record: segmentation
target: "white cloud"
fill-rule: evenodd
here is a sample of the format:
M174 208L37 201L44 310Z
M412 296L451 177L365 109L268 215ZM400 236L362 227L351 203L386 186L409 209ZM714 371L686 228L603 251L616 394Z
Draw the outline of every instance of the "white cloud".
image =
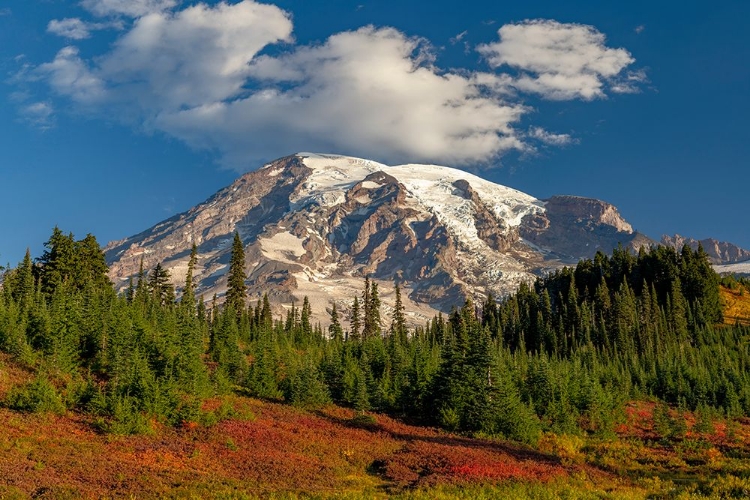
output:
M266 45L290 39L292 27L288 14L274 6L259 4L249 0L231 5L222 2L211 8L201 3L176 13L151 13L137 20L131 30L118 40L112 52L100 60L99 73L112 85L118 86L122 98L139 103L145 111L197 106L234 97L241 91L249 72L248 62Z
M53 89L83 104L100 103L119 106L124 116L149 120L162 112L216 102L235 97L240 93L249 73L249 61L267 44L290 39L292 25L287 14L278 8L249 1L231 5L222 2L213 7L199 4L176 13L155 12L136 19L130 30L116 41L112 50L93 61L82 60L76 47L66 47L59 52L54 61L41 65L35 73L46 75Z
M162 12L170 9L176 6L178 2L175 0L82 0L81 5L86 9L98 16L110 16L123 15L135 18L148 14Z
M450 39L450 44L454 45L461 41L468 34L468 30L465 30Z
M53 106L48 102L37 102L25 105L20 108L21 117L27 122L33 126L42 130L46 130L50 128L54 125L54 121L53 117L54 111Z
M645 25L642 24L635 27L634 30L636 34L641 34L644 30L645 32Z
M640 70L627 72L625 76L617 79L612 82L611 89L613 93L630 94L639 93L641 90L641 84L648 83L649 81L645 71L646 70Z
M118 22L102 23L91 23L85 22L78 18L65 18L60 20L52 20L48 23L47 32L70 39L79 40L90 38L92 31L112 28L119 29L123 29L123 24Z
M511 150L532 151L537 143L560 146L574 142L568 134L555 134L519 123L532 109L523 103L522 92L538 93L549 98L563 99L600 97L606 90L624 92L637 87L637 72L623 78L620 71L633 60L625 50L604 47L604 37L591 27L536 20L500 28L500 42L478 48L496 71L443 70L435 65L436 52L425 39L408 36L392 28L367 27L333 35L322 43L293 47L291 15L277 7L248 0L209 6L202 3L176 10L174 0L84 0L83 5L97 15L127 15L135 17L127 31L116 39L109 51L91 58L83 58L76 47L64 47L53 60L26 72L28 78L44 79L57 94L69 97L79 107L177 137L197 148L209 148L220 152L225 164L243 171L263 161L299 150L339 152L393 162L419 161L460 165L491 162ZM49 29L82 37L95 24L69 22ZM275 55L259 55L267 46L276 46ZM498 70L504 64L518 70L511 73Z
M47 32L71 39L79 40L89 38L91 35L90 30L88 25L78 18L67 18L60 20L51 20L48 25Z
M520 91L534 93L549 99L559 100L580 98L586 100L604 97L606 84L613 81L625 68L635 61L627 50L610 48L605 45L605 36L593 27L579 24L565 24L550 20L532 20L502 26L499 30L500 41L479 46L478 50L494 68L506 65L520 72L513 85Z
M245 164L254 155L267 158L296 150L309 150L350 152L387 161L439 161L462 164L485 161L509 150L525 148L512 126L527 109L518 104L505 102L494 96L484 96L471 78L453 73L440 73L430 65L418 62L430 59L420 50L421 40L407 37L394 29L366 27L355 31L333 35L324 45L300 48L280 58L260 57L250 66L254 76L267 83L265 87L246 98L226 103L213 103L187 110L162 114L157 123L159 127L192 143L203 141L203 145L215 147L227 153L229 162Z
M52 62L43 64L36 69L34 73L47 79L51 87L58 93L69 97L80 104L89 105L103 102L106 95L106 82L102 80L91 71L87 65L80 57L78 48L71 46L67 46L60 50Z
M552 133L540 127L533 127L529 130L528 137L535 139L544 144L555 146L565 146L577 142L568 134L558 134Z

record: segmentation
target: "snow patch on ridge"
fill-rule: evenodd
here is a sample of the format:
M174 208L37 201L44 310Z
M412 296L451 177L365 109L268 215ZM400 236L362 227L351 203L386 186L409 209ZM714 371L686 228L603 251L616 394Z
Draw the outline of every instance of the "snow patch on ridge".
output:
M455 196L443 196L447 194L451 195L456 191L452 184L457 180L465 180L486 204L493 209L495 215L505 220L508 225L512 227L518 226L525 215L544 211L544 203L529 195L517 190L487 181L470 173L454 168L431 165L409 164L389 168L387 172L408 187L417 198L428 199L435 204L435 209L444 208L448 198L455 198ZM438 195L443 194L442 200Z
M722 273L750 274L750 260L731 264L719 265L714 265L713 267L716 272L721 274Z
M445 224L457 239L472 248L485 246L477 234L473 203L459 194L453 183L458 180L465 180L489 209L509 227L518 227L526 215L545 211L544 202L517 190L492 183L468 172L444 166L413 164L390 166L369 160L345 156L310 153L298 153L303 163L313 171L305 181L296 197L290 201L290 209L295 210L312 203L329 207L344 203L346 199L346 192L359 182L363 182L362 187L369 189L377 188L380 184L363 180L370 174L381 171L395 178L406 188L410 197L424 210L435 215L441 223ZM361 204L369 201L362 199Z
M280 262L291 263L296 263L296 258L300 257L306 253L306 251L303 246L304 240L292 234L285 232L280 232L269 238L265 238L259 239L263 255L269 259Z
M296 210L312 203L327 207L333 206L344 203L346 192L369 174L386 169L387 166L373 161L350 157L334 155L327 155L312 153L298 153L298 157L302 158L302 163L313 171L305 181L296 196L290 198L290 210Z

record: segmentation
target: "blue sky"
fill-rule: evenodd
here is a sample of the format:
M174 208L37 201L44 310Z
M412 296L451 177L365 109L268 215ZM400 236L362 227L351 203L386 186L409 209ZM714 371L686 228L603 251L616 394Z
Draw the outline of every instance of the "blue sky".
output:
M296 151L337 152L391 163L428 162L461 167L543 199L557 193L590 196L614 203L637 230L657 239L664 233L727 240L750 249L750 232L746 220L750 179L750 37L746 28L750 1L726 1L707 7L696 2L603 2L589 1L461 2L404 0L258 3L243 1L201 3L175 0L11 0L0 3L0 187L0 262L16 264L28 245L37 256L55 224L82 237L91 231L102 243L132 235L207 198L242 172Z

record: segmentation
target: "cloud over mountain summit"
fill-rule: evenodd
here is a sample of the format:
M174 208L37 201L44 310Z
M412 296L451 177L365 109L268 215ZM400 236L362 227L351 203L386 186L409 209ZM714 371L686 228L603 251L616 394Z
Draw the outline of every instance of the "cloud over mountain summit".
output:
M40 64L30 72L57 95L72 101L79 109L95 115L114 116L134 126L164 132L193 146L218 151L225 165L241 170L285 152L301 150L327 150L347 152L393 162L437 162L457 165L489 163L510 151L533 151L538 145L560 145L572 142L568 136L519 124L532 110L524 96L533 95L552 100L605 98L609 92L636 91L638 80L625 70L635 62L628 50L607 47L604 35L593 27L546 20L529 20L500 27L497 41L475 47L484 62L485 69L443 69L436 64L438 51L428 40L388 27L365 26L358 29L333 34L318 44L295 44L291 14L276 6L245 0L235 3L199 4L183 7L173 0L84 0L83 7L97 17L98 22L72 19L50 20L50 31L74 40L97 36L94 32L108 26L124 28L105 52L85 55L75 44L62 47L52 61Z

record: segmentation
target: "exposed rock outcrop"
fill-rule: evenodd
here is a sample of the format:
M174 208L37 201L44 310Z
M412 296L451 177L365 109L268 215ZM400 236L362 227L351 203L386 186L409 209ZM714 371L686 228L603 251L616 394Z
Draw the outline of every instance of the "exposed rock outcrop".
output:
M700 240L684 237L676 233L674 236L662 235L661 244L681 250L686 244L694 250L698 249L699 245L702 246L712 263L718 265L732 264L750 260L750 251L749 251L731 243L718 241L711 238Z
M619 245L636 250L645 245L649 245L654 242L642 234L634 231L631 225L625 221L613 205L599 200L574 196L554 196L545 201L545 211L527 216L520 228L520 234L526 240L540 247L549 249L556 254L568 259L579 259L593 256L598 251L609 252Z

